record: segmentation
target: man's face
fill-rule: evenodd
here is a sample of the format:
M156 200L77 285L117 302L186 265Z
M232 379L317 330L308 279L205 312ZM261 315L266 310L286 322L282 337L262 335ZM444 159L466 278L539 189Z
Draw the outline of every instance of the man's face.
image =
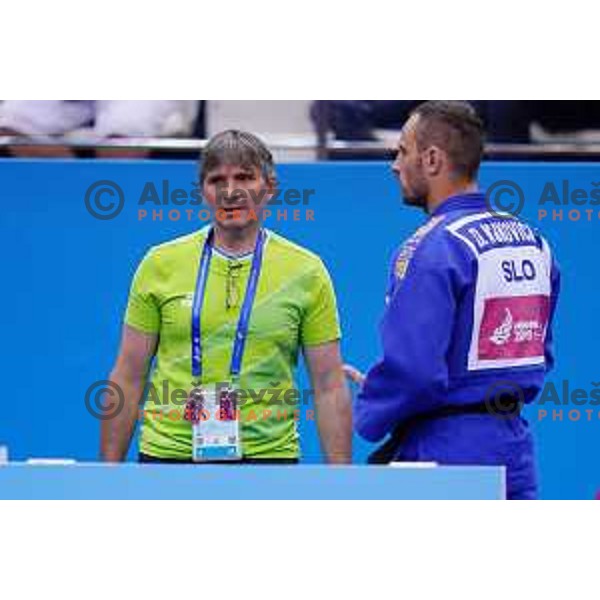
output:
M216 219L221 226L228 229L242 229L257 223L261 219L262 213L272 193L272 185L265 180L259 168L252 166L221 165L207 173L203 185L203 195L213 211Z
M426 202L429 192L429 185L425 176L421 155L418 150L416 139L416 129L419 116L413 115L406 123L403 128L398 142L396 158L391 168L399 180L405 204L412 206L426 207Z

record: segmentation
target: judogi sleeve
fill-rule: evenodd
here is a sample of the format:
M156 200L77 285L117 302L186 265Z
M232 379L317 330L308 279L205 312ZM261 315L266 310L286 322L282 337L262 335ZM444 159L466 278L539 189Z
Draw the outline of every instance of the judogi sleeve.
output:
M407 267L401 269L402 278L398 279L388 298L388 303L380 328L383 357L368 373L355 407L355 425L359 434L370 441L379 441L400 422L417 413L429 411L442 405L448 386L448 369L446 355L449 347L455 319L457 301L463 282L468 279L471 266L468 255L447 235L436 234L421 241Z

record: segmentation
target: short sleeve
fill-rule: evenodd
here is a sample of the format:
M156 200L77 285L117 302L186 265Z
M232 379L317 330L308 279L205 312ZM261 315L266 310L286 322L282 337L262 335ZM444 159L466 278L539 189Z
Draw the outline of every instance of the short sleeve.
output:
M303 319L301 333L302 346L313 346L341 339L341 333L335 293L329 272L320 260L318 266L311 280L308 304Z
M134 276L130 291L125 318L125 323L135 329L147 334L158 334L160 329L160 312L158 303L154 292L157 282L155 258L150 251L143 259L138 267Z

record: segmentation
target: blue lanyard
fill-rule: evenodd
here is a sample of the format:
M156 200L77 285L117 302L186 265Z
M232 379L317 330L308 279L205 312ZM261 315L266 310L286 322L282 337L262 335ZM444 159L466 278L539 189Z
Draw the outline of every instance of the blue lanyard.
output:
M261 269L265 238L265 232L261 229L258 234L254 251L251 269L236 331L230 367L230 375L234 381L238 378L241 370L242 362L246 339L248 334L251 313L255 298ZM192 373L195 378L201 378L203 373L202 364L201 329L201 313L205 294L213 248L214 230L211 228L205 241L200 262L192 310Z

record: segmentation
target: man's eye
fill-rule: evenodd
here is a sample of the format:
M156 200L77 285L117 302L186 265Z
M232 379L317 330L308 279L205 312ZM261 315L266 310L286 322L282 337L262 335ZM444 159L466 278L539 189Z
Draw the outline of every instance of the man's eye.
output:
M254 176L250 174L245 173L243 174L239 174L236 178L237 180L242 181L246 181L253 180L254 178Z

